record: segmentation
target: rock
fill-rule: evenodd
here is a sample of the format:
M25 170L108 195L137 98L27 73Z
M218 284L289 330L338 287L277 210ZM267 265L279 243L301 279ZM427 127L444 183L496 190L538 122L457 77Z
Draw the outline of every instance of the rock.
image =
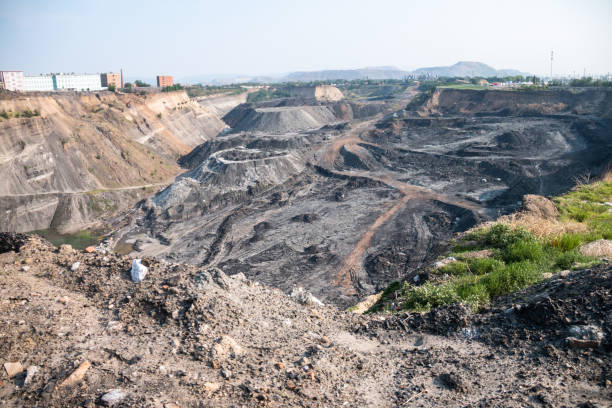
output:
M33 378L39 371L40 370L38 366L32 365L27 368L26 373L26 377L24 381L24 386L29 386L27 385L31 384Z
M93 246L89 246L84 249L84 251L87 253L92 253L96 251L95 247Z
M112 406L120 402L127 397L126 393L119 389L113 389L111 390L110 390L101 397L102 402L107 406Z
M11 378L20 373L23 371L23 367L21 363L19 362L8 362L4 363L4 368L9 378Z
M76 271L78 270L80 266L80 262L78 261L76 262L74 262L71 267L71 271Z
M224 379L228 379L231 378L232 374L232 372L231 371L227 369L223 369L222 371L221 369L221 375Z
M585 244L581 245L579 249L580 253L586 256L597 257L607 257L612 256L612 240L601 239Z
M595 340L586 339L586 340L581 339L577 339L573 337L569 337L565 339L567 343L570 347L577 348L598 348L600 344L600 342Z
M75 371L62 382L57 386L60 387L71 386L80 382L84 377L87 371L91 367L91 363L88 361L83 361Z
M311 294L311 293L305 290L301 286L293 289L290 296L296 299L300 304L312 306L314 305L319 306L324 306L323 302L322 302Z
M68 254L72 252L73 252L73 247L69 244L63 244L59 246L59 252L63 254Z
M134 259L132 262L131 273L131 277L132 281L138 283L142 281L145 277L148 272L148 268L141 263L141 259Z
M579 348L598 348L605 336L605 335L599 327L592 325L586 325L584 326L571 326L569 330L570 336L566 338L566 342L570 347Z
M221 385L219 383L211 382L205 382L202 387L203 391L208 395L206 396L210 396L220 389Z
M448 257L436 262L434 265L435 268L440 268L449 264L457 261L457 259L453 257Z
M558 217L558 212L556 207L552 201L542 196L530 194L523 196L521 212L530 214L546 220L556 220Z
M285 364L282 362L277 362L276 364L275 362L275 367L280 370L286 369L284 368L286 367Z
M28 266L24 266L20 269L22 269L22 271L26 272L31 268Z
M29 265L33 263L34 262L33 258L25 258L23 261L24 264Z
M244 350L235 340L228 336L222 336L221 338L217 339L216 343L212 347L210 351L210 355L213 361L222 361L227 359L230 357L234 358L243 354Z

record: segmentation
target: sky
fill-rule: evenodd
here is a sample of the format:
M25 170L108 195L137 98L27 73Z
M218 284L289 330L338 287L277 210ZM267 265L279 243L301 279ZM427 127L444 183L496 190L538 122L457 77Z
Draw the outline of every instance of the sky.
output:
M326 69L347 69L374 66L393 66L405 69L453 64L459 61L481 61L497 69L510 68L541 75L550 73L550 52L554 50L553 74L601 74L612 72L612 0L516 0L510 1L444 0L199 0L121 0L0 0L0 70L22 70L29 74L53 72L118 72L122 67L128 78L150 78L160 74L172 75L179 79L199 75L269 75Z

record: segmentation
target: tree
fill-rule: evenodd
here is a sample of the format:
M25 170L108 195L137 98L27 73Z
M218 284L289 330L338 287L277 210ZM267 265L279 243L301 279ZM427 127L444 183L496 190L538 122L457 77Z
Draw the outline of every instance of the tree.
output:
M116 90L116 89L115 85L111 85L113 84L109 85L108 86L108 90L112 92L115 92Z
M136 80L134 84L138 87L150 87L150 84L144 82L139 80Z

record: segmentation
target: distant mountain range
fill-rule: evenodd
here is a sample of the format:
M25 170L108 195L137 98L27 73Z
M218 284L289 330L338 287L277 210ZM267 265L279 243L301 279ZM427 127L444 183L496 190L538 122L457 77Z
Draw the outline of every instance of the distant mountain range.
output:
M253 82L265 83L282 82L303 82L333 80L380 79L401 79L412 75L438 77L442 76L451 77L485 77L519 75L527 76L531 74L512 69L502 69L498 70L481 62L460 61L451 66L427 67L409 71L390 66L376 67L369 67L357 69L337 70L305 71L292 72L286 75L272 76L219 75L204 75L181 78L181 82L190 83L223 84Z

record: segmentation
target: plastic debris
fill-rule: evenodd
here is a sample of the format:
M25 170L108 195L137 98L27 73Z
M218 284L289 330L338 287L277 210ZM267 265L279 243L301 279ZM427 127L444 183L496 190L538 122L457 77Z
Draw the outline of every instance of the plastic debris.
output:
M71 267L71 271L75 271L78 270L80 266L80 262L78 261L76 262L74 262Z
M132 261L131 274L132 281L138 283L142 281L145 277L148 272L148 268L141 263L141 259L135 259Z

